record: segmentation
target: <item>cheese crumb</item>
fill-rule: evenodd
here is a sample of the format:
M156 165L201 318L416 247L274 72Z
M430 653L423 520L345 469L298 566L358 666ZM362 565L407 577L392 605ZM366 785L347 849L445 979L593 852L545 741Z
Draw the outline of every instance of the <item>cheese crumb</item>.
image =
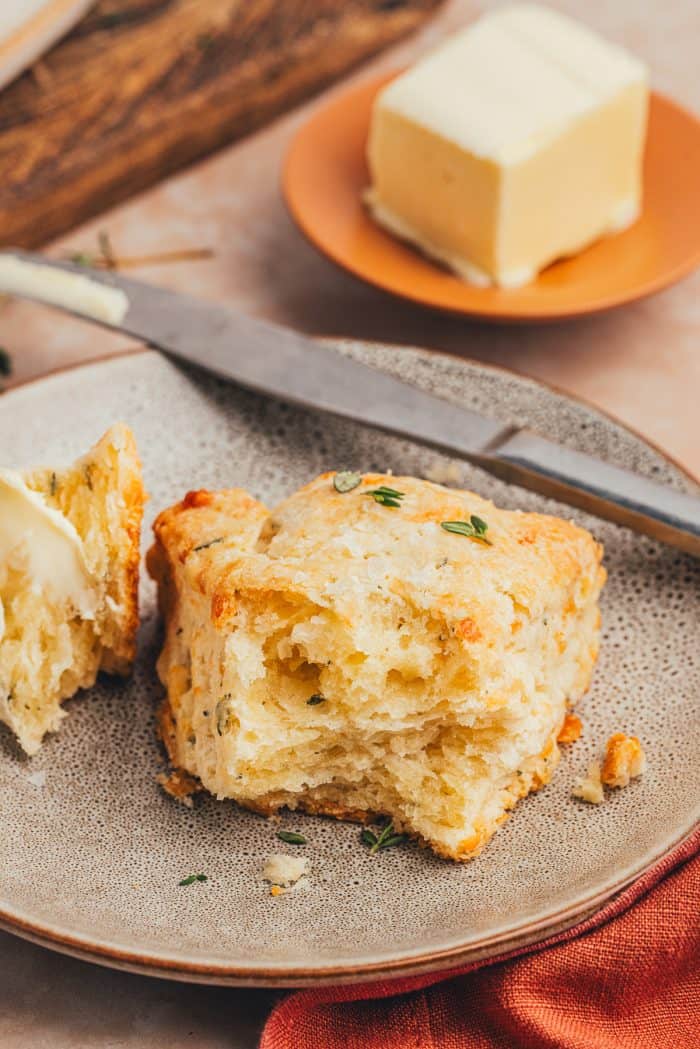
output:
M591 804L600 804L604 799L603 785L601 779L601 770L599 762L593 762L590 766L588 770L587 776L579 780L572 791L573 796Z
M176 769L167 773L161 772L156 777L157 782L168 795L189 808L193 807L192 795L200 791L201 787L197 780L182 770Z
M644 752L637 737L629 737L622 733L615 733L607 741L601 776L602 781L606 786L616 788L626 787L632 778L639 776L644 770L646 761Z
M568 712L565 717L557 738L557 742L561 744L567 744L575 742L580 737L582 730L582 720L576 715Z
M275 886L287 888L297 882L308 872L309 862L307 858L278 853L270 856L266 862L263 871L263 878Z
M629 737L622 733L615 733L608 739L602 766L596 761L590 766L587 776L578 781L572 792L574 796L592 804L600 804L603 800L604 794L603 787L621 788L629 785L630 781L640 775L645 770L646 760L643 749L637 737Z
M37 787L42 788L46 782L46 770L41 770L32 773L27 776L28 782Z
M274 897L302 892L309 888L310 883L308 878L304 875L295 883L287 887L275 884L271 885L270 895Z

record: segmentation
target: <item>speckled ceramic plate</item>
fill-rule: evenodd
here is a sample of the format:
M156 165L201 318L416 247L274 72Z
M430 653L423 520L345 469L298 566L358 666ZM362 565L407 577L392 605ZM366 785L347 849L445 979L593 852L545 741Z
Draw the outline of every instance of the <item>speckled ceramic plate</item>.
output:
M311 868L310 890L274 900L259 873L267 855L280 849L274 824L229 804L201 797L191 811L163 796L154 779L164 760L154 737L153 709L161 691L154 674L157 628L152 584L143 580L143 622L139 660L133 680L125 684L106 681L69 703L70 716L32 761L24 758L6 730L0 733L0 925L44 944L104 963L193 981L282 985L345 980L444 967L541 938L597 907L684 837L697 819L700 592L700 564L613 526L576 514L605 542L610 579L603 598L604 640L593 687L583 704L584 737L565 752L552 784L520 805L480 858L464 866L441 860L411 844L370 857L355 825L286 814L282 825L305 833ZM0 441L3 463L67 460L87 447L113 420L125 419L137 432L150 493L149 518L192 486L243 486L272 504L321 470L341 465L424 474L447 462L431 451L342 422L287 408L176 367L151 351L72 370L18 389L0 399ZM345 350L433 391L687 489L692 482L645 442L602 415L524 378L449 357L407 349L355 345ZM612 730L638 733L648 753L648 773L595 809L571 799L571 786ZM473 468L461 465L463 482L506 506L561 511L558 505L495 481ZM202 870L210 880L180 888L179 878Z

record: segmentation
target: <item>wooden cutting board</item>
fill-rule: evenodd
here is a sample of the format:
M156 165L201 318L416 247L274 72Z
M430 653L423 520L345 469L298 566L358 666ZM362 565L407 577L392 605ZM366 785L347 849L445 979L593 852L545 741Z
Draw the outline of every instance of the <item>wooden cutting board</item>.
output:
M39 245L188 163L249 132L305 98L359 62L419 26L443 0L101 0L73 32L28 73L0 94L0 244L30 247Z

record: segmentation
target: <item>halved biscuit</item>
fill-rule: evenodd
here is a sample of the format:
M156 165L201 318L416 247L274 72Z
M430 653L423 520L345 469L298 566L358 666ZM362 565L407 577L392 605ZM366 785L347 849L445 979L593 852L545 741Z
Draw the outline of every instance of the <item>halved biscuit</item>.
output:
M46 732L55 731L64 715L61 702L93 684L99 671L127 674L135 657L138 622L138 586L141 524L144 496L140 463L133 434L124 424L114 425L85 456L66 469L44 468L22 472L0 469L0 719L11 728L28 754L36 753Z

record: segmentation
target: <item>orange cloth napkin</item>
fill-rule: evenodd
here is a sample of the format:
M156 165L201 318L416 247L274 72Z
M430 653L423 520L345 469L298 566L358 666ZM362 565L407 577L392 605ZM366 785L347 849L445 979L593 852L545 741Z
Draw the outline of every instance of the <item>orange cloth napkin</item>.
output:
M693 835L633 884L583 923L538 945L456 971L370 984L315 989L293 993L274 1010L262 1034L261 1049L700 1049L700 827Z

